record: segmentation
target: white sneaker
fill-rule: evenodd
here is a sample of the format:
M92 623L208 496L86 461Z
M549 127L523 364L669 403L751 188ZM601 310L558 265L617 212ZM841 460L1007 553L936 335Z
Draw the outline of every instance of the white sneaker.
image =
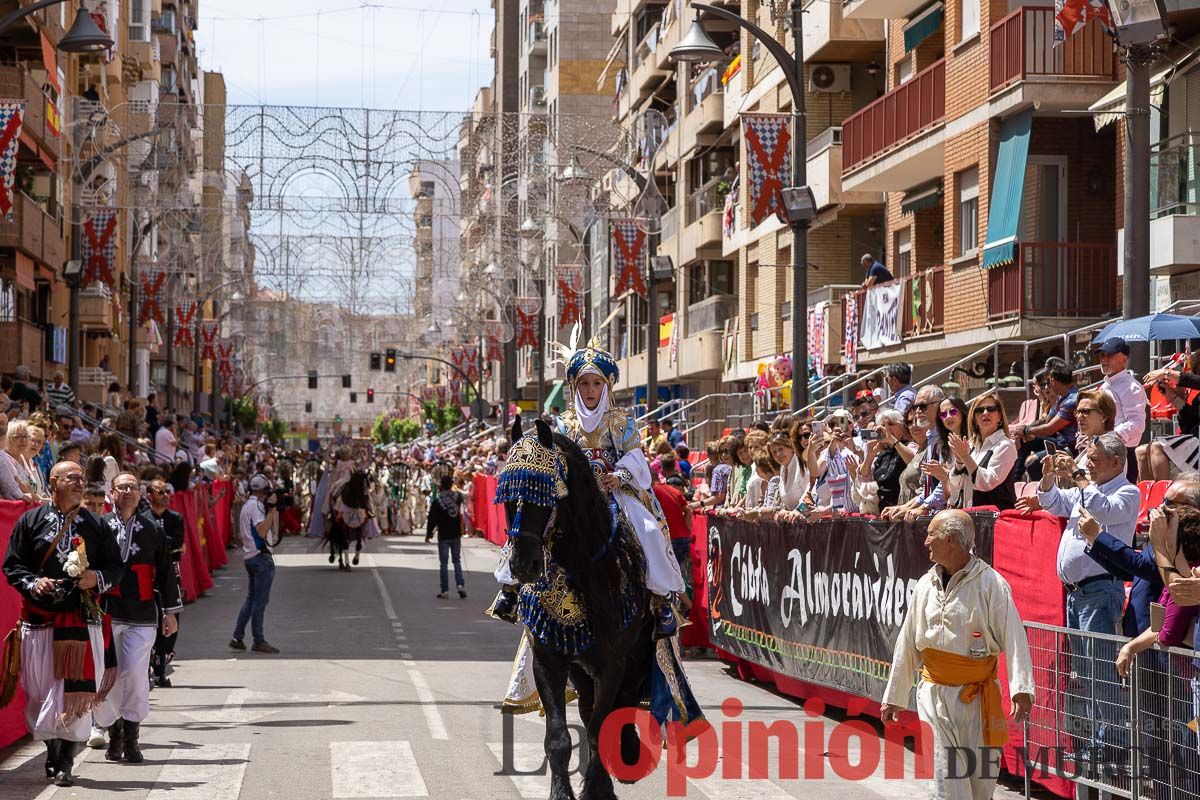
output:
M88 746L93 749L100 749L106 746L105 730L93 725L87 743Z

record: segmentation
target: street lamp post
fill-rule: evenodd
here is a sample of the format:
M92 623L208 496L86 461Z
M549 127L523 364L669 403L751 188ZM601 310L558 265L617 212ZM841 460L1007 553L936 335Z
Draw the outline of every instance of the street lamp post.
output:
M806 111L803 79L804 63L802 40L802 0L790 0L788 21L793 41L794 56L771 34L735 13L723 8L702 3L692 3L698 14L687 34L670 52L671 59L686 62L710 62L722 59L725 54L707 35L699 19L699 12L704 11L735 23L755 37L772 56L782 70L792 95L792 122L791 172L793 186L784 190L784 199L792 231L792 300L791 311L793 376L790 407L795 411L807 405L808 396L807 339L807 234L815 212L806 179Z

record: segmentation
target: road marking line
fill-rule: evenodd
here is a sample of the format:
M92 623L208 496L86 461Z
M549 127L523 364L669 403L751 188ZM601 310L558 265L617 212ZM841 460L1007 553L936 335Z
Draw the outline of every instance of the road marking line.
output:
M398 620L398 616L378 569L374 559L370 554L367 554L371 571L383 602L385 613L389 620L394 622Z
M418 698L421 702L422 710L429 728L431 737L436 740L448 740L448 736L433 694L429 686L421 672L414 668L408 668L408 675L414 685Z
M512 766L519 772L530 772L542 766L545 756L543 744L534 742L515 742L510 745L512 752ZM546 797L549 790L550 779L547 765L545 774L523 775L512 775L508 776L521 797L532 800ZM504 745L500 743L489 743L488 747L495 758L499 769L504 766ZM577 760L573 751L571 764L572 768L576 766Z
M164 788L153 788L145 800L239 800L251 749L251 744L239 743L219 743L173 749L167 759L171 762L163 766L155 784Z
M407 673L416 690L431 737L436 740L448 740L448 735L434 696L424 677L411 660L411 654L402 652L401 656L407 669ZM367 553L368 565L382 600L386 616L393 622L398 620L394 605L374 559Z
M417 797L429 797L428 791L410 743L406 741L364 741L360 742L330 742L332 798Z

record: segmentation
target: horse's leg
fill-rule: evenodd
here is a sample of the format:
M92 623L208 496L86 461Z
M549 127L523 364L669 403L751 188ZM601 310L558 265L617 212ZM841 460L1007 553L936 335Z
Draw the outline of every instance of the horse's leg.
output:
M580 665L572 663L570 667L569 675L572 686L578 694L578 710L581 720L585 726L589 723L594 705L594 681Z
M611 777L606 770L599 753L600 734L607 717L615 709L625 670L624 659L614 659L596 676L592 713L587 725L589 756L581 800L615 800L616 796Z
M570 782L571 735L566 720L565 692L568 674L568 662L564 657L544 649L537 649L534 658L534 674L535 682L545 715L546 725L544 748L551 772L550 800L576 800Z

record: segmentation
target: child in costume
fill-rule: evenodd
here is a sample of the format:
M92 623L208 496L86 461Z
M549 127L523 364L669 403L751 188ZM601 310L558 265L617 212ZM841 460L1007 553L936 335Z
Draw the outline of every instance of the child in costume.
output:
M679 627L674 608L677 596L686 586L671 547L669 529L660 506L651 490L652 479L649 464L641 446L630 411L610 405L612 388L619 375L618 363L594 338L585 348L575 349L579 329L576 325L570 348L562 348L567 368L566 377L572 397L567 410L560 418L558 430L579 445L589 457L600 484L612 497L637 534L646 562L645 585L652 595L652 607L655 613L655 639L673 636ZM506 547L495 574L503 588L489 612L493 616L515 623L518 600L517 585L509 566L509 554Z

